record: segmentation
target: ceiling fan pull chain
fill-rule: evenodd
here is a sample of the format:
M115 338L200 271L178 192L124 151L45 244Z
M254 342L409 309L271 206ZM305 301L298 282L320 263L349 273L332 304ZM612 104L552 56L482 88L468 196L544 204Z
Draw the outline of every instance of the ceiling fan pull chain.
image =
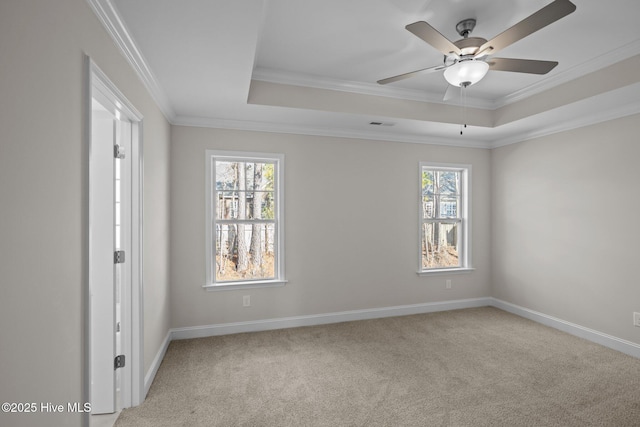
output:
M468 116L467 101L467 97L468 95L466 91L465 92L465 97L464 101L465 107L464 105L465 110L464 119L464 127L466 130L467 126Z
M460 99L462 103L462 104L459 111L460 111L460 135L463 135L463 131L464 111L464 88L461 84L460 89Z
M466 90L469 85L470 84L466 84L462 83L460 87L461 87L462 108L461 109L461 118L460 123L461 121L460 130L460 135L463 135L463 128L467 128L467 95Z
M464 103L465 89L464 84L460 86L461 93L461 97L462 105L460 111L460 135L463 135L463 131L464 113Z

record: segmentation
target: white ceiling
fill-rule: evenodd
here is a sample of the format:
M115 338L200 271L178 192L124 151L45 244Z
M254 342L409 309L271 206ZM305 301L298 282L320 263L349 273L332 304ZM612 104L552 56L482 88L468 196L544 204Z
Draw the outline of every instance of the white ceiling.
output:
M440 71L382 86L376 80L442 63L443 55L403 28L408 24L424 19L452 41L459 39L454 26L462 19L475 18L478 24L472 35L490 39L551 2L547 0L88 0L154 96L170 122L178 124L486 147L492 147L624 115L640 112L640 31L640 3L636 0L573 0L577 11L502 50L495 56L559 61L559 65L545 76L493 71L467 91L466 114L459 98L442 103L447 84ZM370 121L381 121L394 126L370 126ZM461 120L471 124L460 137Z

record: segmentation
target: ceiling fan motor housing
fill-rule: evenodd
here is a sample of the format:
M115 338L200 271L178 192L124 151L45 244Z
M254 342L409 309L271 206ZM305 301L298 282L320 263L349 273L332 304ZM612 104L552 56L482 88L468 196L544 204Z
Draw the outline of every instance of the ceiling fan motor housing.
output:
M449 66L453 64L462 60L467 60L472 59L473 56L483 44L487 42L487 40L483 38L477 37L468 37L452 43L459 48L463 55L458 55L452 52L444 57L444 65Z
M453 43L456 46L462 51L462 55L471 55L475 54L480 47L488 41L484 38L476 37L469 37L457 41Z

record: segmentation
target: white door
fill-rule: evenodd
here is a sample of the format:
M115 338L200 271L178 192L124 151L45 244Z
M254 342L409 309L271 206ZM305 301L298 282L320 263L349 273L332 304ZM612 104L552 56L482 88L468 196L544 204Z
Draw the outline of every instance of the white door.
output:
M127 294L130 285L131 269L127 259L127 253L131 256L131 163L129 154L131 149L131 124L111 102L97 93L92 100L92 108L90 176L90 266L89 271L91 310L91 405L93 414L112 413L122 407L121 391L127 377L121 369L127 368L127 348L124 324L130 320L127 315L130 309ZM116 368L116 356L124 363L124 368Z

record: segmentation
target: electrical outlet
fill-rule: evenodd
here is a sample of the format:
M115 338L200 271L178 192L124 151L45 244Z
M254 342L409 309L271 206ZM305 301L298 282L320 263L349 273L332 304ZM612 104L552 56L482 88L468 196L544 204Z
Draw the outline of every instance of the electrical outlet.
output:
M452 286L451 281L452 283L451 279L447 279L446 282L446 289L451 289Z
M247 307L251 306L250 295L244 295L243 298L243 307Z
M634 312L633 315L633 320L634 326L639 327L640 327L640 312Z

